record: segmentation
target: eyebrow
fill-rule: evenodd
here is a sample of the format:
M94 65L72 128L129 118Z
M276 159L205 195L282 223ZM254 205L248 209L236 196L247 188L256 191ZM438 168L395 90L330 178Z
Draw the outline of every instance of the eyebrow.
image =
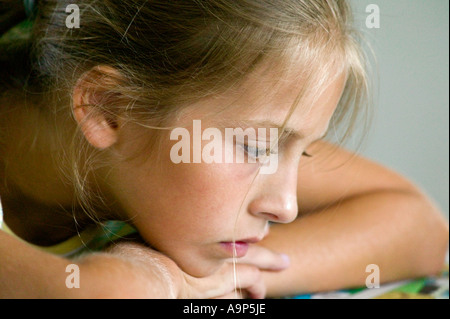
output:
M236 120L234 119L229 121L224 120L224 122L229 122L226 124L230 125L230 123L237 126L250 126L258 128L275 128L280 129L283 127L278 124L271 121L266 120L262 121L252 120ZM297 130L288 127L284 127L281 135L285 138L289 138L288 137L302 140L306 138L305 132L301 130ZM319 140L325 137L327 130L320 137L315 140Z

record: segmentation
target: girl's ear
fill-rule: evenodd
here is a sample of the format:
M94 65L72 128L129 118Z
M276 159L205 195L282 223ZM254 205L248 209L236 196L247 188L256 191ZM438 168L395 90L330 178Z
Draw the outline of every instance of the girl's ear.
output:
M73 91L73 111L74 117L88 142L97 149L105 149L115 144L118 139L118 121L107 112L98 107L100 101L105 101L104 95L107 93L105 88L111 84L111 79L118 79L118 72L113 68L106 66L97 66L86 73L78 80Z

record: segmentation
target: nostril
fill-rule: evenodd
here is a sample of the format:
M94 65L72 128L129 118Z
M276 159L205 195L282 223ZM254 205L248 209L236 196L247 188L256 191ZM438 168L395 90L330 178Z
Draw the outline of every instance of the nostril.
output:
M297 199L296 195L283 194L285 195L273 194L264 196L258 197L251 201L247 209L249 213L260 218L262 218L268 221L279 223L288 223L293 221L296 217L298 212Z
M279 219L279 217L275 214L264 212L263 212L259 214L263 215L268 221L270 221L277 222Z

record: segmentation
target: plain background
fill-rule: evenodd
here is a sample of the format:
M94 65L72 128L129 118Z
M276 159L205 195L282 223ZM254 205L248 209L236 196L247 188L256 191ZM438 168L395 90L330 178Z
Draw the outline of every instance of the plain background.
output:
M374 96L374 114L371 129L361 149L354 147L357 143L351 140L345 144L347 148L356 150L362 155L393 169L410 179L432 198L441 209L448 220L449 212L449 0L349 0L354 9L356 23L371 45L377 60ZM380 11L380 28L366 28L366 19L370 12L366 14L366 7L370 4L376 4Z

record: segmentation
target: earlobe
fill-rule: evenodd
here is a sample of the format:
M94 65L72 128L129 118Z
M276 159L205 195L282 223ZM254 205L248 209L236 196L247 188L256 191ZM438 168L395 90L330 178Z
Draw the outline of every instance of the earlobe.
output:
M96 148L101 149L105 149L115 144L118 138L118 126L117 122L96 106L99 98L96 98L95 89L92 88L92 84L88 84L81 78L73 90L73 111L74 117L77 122L87 141Z
M105 149L115 144L117 140L118 136L117 129L110 125L104 116L101 115L91 111L89 106L81 106L74 109L74 115L87 141L93 146L99 149Z

